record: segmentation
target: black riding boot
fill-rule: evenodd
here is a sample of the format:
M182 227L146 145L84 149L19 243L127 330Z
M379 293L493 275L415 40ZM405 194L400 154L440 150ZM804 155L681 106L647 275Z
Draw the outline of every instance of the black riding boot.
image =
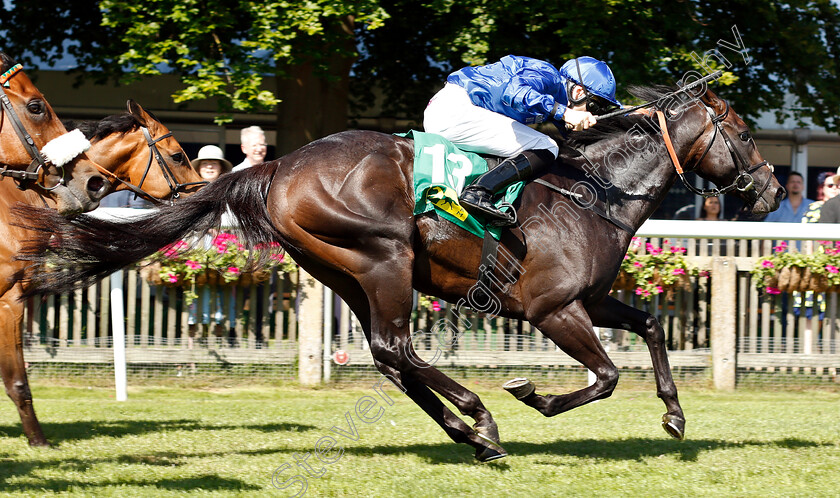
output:
M528 180L533 176L541 172L545 166L554 160L554 156L547 150L535 150L524 152L516 156L504 160L499 165L480 176L462 192L459 201L464 208L472 214L481 215L489 219L490 223L499 226L509 226L515 224L515 217L498 209L493 203L493 195L501 191L515 182Z

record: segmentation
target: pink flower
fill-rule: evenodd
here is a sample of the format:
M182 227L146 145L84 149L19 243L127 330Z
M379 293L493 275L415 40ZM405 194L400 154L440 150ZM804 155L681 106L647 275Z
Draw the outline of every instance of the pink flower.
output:
M194 270L198 270L202 268L202 265L197 262L190 260L186 260L185 264L188 268Z
M682 268L675 268L672 273L674 275L685 275L685 270Z
M270 259L272 259L279 263L284 261L285 255L285 253L275 253L270 255Z
M237 267L229 267L226 271L232 274L240 274L240 269Z
M663 288L660 286L656 286L655 289L657 293L661 293L663 292Z
M433 301L432 304L432 310L435 311L440 311L441 309L441 307L439 301Z
M699 276L703 278L708 278L710 275L709 271L705 270L703 270L699 272Z
M831 273L838 273L840 270L839 268L833 265L826 265L825 268Z
M783 252L787 249L788 244L784 241L781 241L779 245L774 247L774 251L778 253Z
M635 289L635 294L638 295L642 295L645 291L641 288L639 287Z
M633 265L639 268L641 268L645 265L644 264L638 261L637 261L633 263Z
M769 294L773 295L780 294L781 292L779 289L774 287L768 286L765 290L766 293Z
M768 260L763 260L761 263L763 268L774 268L775 266L773 262Z
M168 275L167 273L167 278L168 282L172 283L176 283L178 282L178 278L177 275L170 273Z

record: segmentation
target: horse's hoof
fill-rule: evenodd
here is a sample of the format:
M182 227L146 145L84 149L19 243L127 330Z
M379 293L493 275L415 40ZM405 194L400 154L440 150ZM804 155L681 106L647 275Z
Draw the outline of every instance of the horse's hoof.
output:
M500 459L507 456L507 452L499 446L494 444L494 445L482 448L478 448L476 451L475 458L481 462L488 462Z
M685 420L680 417L666 413L663 416L663 420L662 424L665 431L673 437L679 440L683 440L685 435Z
M472 428L477 436L486 442L500 447L500 438L498 430L495 424L491 427L482 427L477 424Z
M513 395L517 400L523 400L535 392L535 386L532 381L523 377L515 378L505 383L502 387Z

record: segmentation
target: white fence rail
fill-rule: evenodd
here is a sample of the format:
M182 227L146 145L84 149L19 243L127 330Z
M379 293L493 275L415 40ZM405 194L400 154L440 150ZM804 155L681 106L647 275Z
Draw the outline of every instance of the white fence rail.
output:
M95 364L109 366L114 359L109 324L125 324L126 358L132 372L144 367L155 368L163 375L180 375L211 367L213 372L235 371L237 366L259 365L280 366L283 376L309 384L374 372L365 340L349 309L328 290L301 273L307 292L299 293L298 275L275 274L266 284L235 288L211 286L196 305L221 302L223 310L234 310L221 319L211 316L206 324L189 325L189 311L183 304L183 290L151 286L133 270L124 273L125 317L111 316L109 280L75 294L32 300L26 314L27 360L37 366ZM673 221L649 220L637 234L657 246L677 242L687 247L689 261L711 273L711 278L694 278L691 288L660 296L648 304L629 292L617 292L617 297L657 315L667 332L672 368L681 375L709 379L721 389L732 389L740 379L783 374L832 382L840 365L840 323L835 292L826 295L824 312L810 315L788 303L792 296L760 296L752 284L749 271L761 257L772 253L773 240L840 240L840 226L777 223ZM421 356L441 353L436 367L453 370L471 369L477 377L529 367L551 373L563 369L586 373L526 322L468 313L469 329L461 331L457 342L442 349L430 339L418 343ZM623 330L601 330L601 335L615 363L625 371L646 376L651 362L642 341ZM452 310L443 302L440 309L418 309L413 315L412 330L428 330ZM332 364L332 355L337 349L349 353L350 363L345 366Z

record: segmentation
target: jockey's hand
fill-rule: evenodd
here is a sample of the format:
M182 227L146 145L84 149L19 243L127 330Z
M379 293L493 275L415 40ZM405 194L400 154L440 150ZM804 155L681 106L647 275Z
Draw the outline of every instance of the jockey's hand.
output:
M587 129L596 124L597 120L594 115L587 111L580 111L567 108L563 115L563 119L566 124L566 128L570 130L579 131Z

